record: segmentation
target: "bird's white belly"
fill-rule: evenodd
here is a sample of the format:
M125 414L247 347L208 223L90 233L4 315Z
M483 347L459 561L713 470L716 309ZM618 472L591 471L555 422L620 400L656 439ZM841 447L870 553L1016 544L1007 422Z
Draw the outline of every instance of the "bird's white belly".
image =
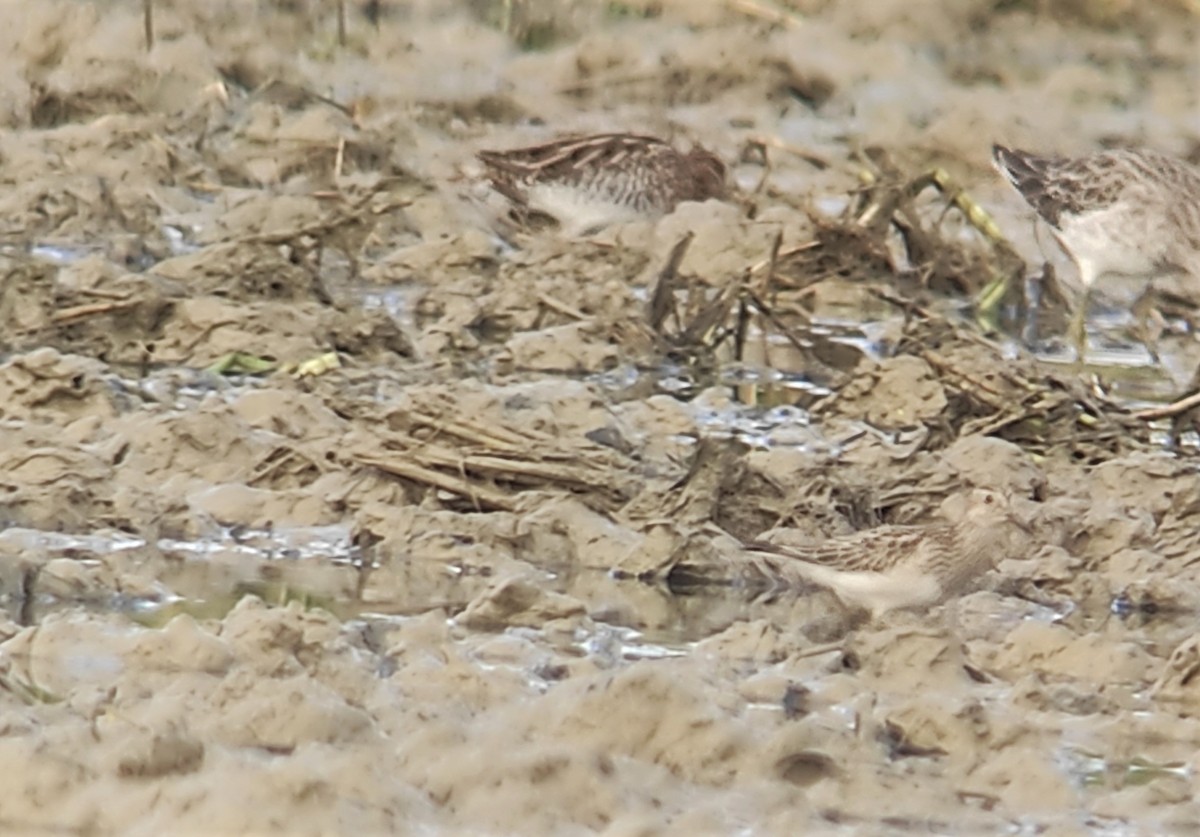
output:
M848 572L814 564L807 564L804 569L804 575L814 582L829 588L847 605L865 608L877 616L887 611L936 603L942 597L942 588L935 578L927 574L896 569L886 572Z
M530 207L556 218L567 235L577 235L602 228L614 223L636 220L644 216L633 207L591 194L585 189L555 184L539 184L528 188L527 200Z
M1170 247L1167 230L1153 223L1153 213L1138 212L1123 203L1111 207L1063 219L1058 237L1064 248L1072 257L1079 269L1081 279L1086 286L1106 275L1153 278L1164 262Z

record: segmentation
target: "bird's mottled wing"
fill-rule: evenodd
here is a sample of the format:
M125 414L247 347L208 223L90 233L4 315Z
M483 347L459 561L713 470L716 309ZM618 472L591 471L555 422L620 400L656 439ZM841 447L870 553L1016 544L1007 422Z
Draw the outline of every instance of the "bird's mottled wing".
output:
M654 171L661 177L678 166L679 154L668 144L653 137L629 134L604 134L592 136L566 138L540 145L504 151L479 151L477 157L484 164L494 187L517 205L528 205L529 190L538 185L577 187L594 199L626 204L637 210L664 209L669 197L653 187Z
M1125 186L1125 180L1121 175L1120 156L1111 152L1075 159L1039 155L995 145L992 150L997 167L1041 217L1056 228L1060 228L1063 214L1074 215L1107 207L1118 201Z
M780 558L820 565L831 569L864 572L885 572L915 553L921 541L929 537L933 531L944 527L881 526L853 536L810 546L784 546L757 541L746 544L747 548L771 554Z
M612 167L623 168L631 156L675 153L669 145L653 137L627 134L604 134L594 136L566 138L535 146L505 151L480 151L477 156L488 168L512 177L548 182L555 181L574 181L583 173Z

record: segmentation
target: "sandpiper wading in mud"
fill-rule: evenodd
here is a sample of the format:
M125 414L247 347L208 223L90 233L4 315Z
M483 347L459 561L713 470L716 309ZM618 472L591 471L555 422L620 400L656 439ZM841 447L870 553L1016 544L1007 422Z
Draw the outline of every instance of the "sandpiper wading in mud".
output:
M1145 279L1174 274L1188 276L1200 293L1200 170L1180 159L1150 150L1108 150L1077 158L1045 156L995 145L992 150L996 167L1051 227L1058 241L1077 265L1085 293L1071 321L1070 335L1081 355L1084 342L1084 320L1089 291L1095 281L1107 275L1122 275Z
M540 145L504 151L482 151L477 154L495 188L509 199L519 211L537 211L556 218L567 236L587 234L615 222L657 217L670 212L681 202L723 197L726 193L725 166L715 155L697 145L685 154L655 137L630 134L603 134L563 139Z
M760 572L770 577L793 582L809 582L829 588L847 607L866 609L874 620L891 610L930 606L963 592L973 580L1006 558L1018 556L1029 544L1030 527L1017 516L1008 497L995 490L975 489L956 499L959 506L954 521L920 526L883 526L811 546L777 546L754 542L746 545Z

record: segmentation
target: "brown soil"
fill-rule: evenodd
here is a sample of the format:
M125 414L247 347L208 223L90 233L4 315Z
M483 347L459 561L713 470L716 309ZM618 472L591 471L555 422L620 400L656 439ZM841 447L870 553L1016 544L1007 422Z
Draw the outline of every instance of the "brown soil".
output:
M992 141L1074 153L1109 143L1147 144L1185 155L1199 147L1197 21L1186 3L1020 2L744 3L416 2L349 5L342 44L331 4L157 2L148 52L140 4L55 1L10 8L0 50L0 348L0 581L8 608L0 629L0 826L6 833L693 834L1182 832L1200 827L1195 754L1200 735L1200 539L1192 415L1151 426L1114 395L1136 394L1147 370L1108 371L1109 392L1068 367L1040 364L1001 331L1026 321L1022 279L1047 261L1070 285L1073 270L987 165ZM816 541L885 523L921 523L967 484L999 488L1027 502L1037 546L943 608L864 624L824 591L759 589L737 574L738 543L779 526ZM472 154L576 131L643 131L711 147L731 167L740 195L576 240L515 227L479 180ZM1158 336L1168 378L1195 365L1195 340L1166 326ZM994 279L1007 282L998 306L961 316ZM1054 341L1064 311L1045 308L1040 339Z

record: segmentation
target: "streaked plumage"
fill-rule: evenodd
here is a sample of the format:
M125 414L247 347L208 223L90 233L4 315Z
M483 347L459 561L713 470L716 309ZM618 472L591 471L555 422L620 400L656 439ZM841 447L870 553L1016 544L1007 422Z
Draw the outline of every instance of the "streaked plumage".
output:
M1182 276L1190 289L1200 295L1200 170L1177 157L1150 150L1108 150L1077 158L1046 156L994 145L993 156L997 168L1050 226L1060 244L1076 264L1085 291L1071 324L1071 334L1082 357L1084 341L1084 318L1091 285L1100 278L1111 275L1149 280L1170 275Z
M658 217L671 211L681 202L724 197L726 189L724 164L700 145L683 154L664 141L649 136L629 134L604 134L563 139L537 146L503 151L480 151L477 156L485 166L493 186L521 210L533 210L555 217L568 235L579 235L616 222Z
M1077 158L1043 156L995 145L992 152L998 169L1052 228L1060 243L1077 264L1085 287L1109 273L1149 278L1172 273L1189 273L1200 284L1200 170L1180 159L1150 150L1108 150Z
M890 610L933 605L963 591L971 581L1007 557L1014 557L1029 544L1029 527L1015 512L1009 499L997 491L973 489L962 498L956 520L924 526L882 526L808 547L782 546L759 543L746 544L759 572L776 582L817 584L829 588L846 606L864 608L875 618Z

